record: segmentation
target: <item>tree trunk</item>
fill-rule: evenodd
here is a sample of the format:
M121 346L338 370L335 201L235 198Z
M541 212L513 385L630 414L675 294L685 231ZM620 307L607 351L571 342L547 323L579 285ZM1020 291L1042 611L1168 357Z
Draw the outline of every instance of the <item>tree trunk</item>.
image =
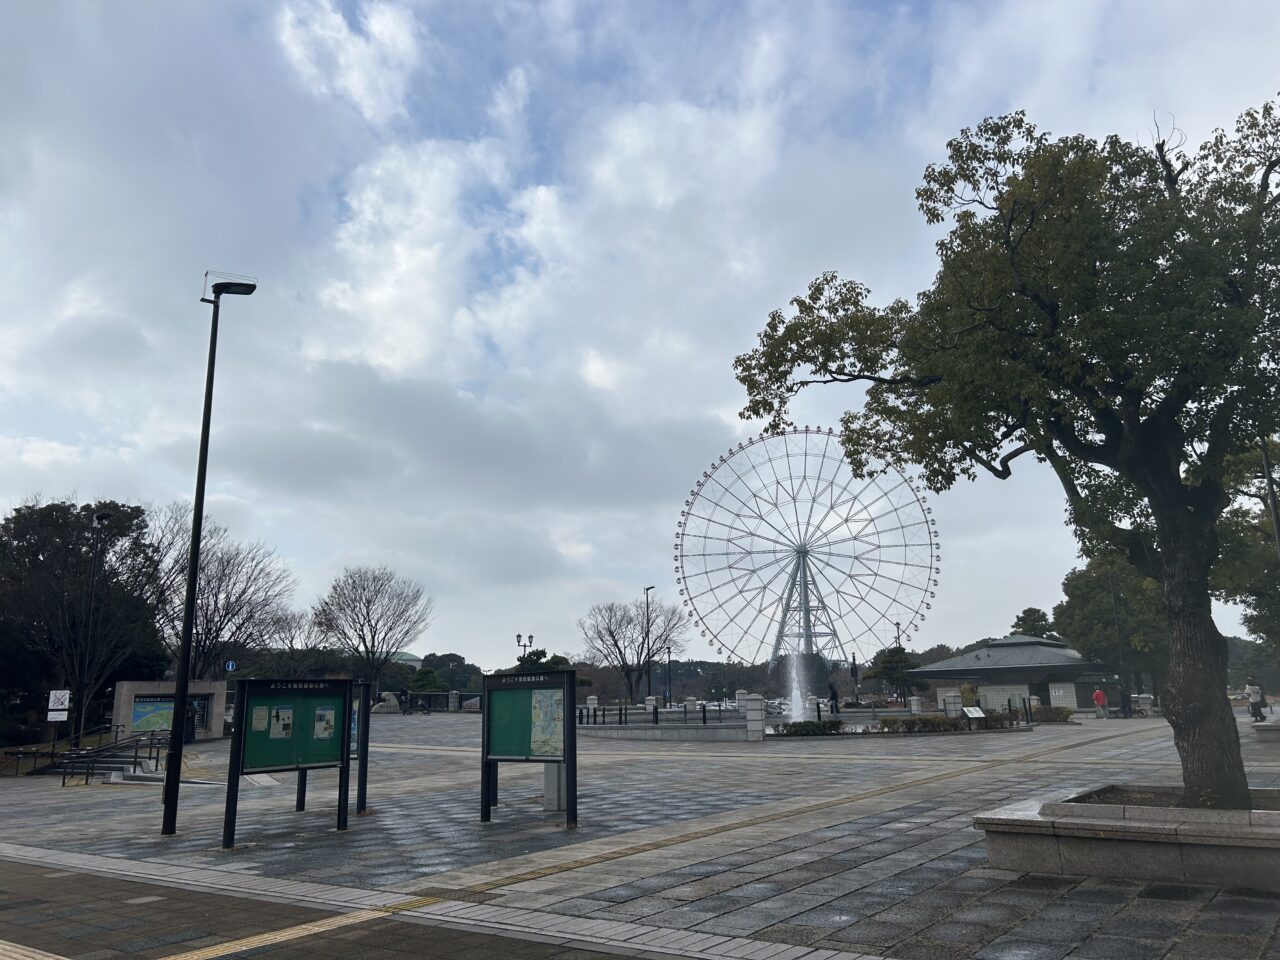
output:
M1184 789L1182 801L1185 806L1248 809L1252 805L1241 757L1238 730L1227 696L1228 648L1212 619L1208 579L1209 565L1217 550L1205 548L1213 536L1213 530L1197 530L1188 522L1161 531L1164 603L1171 634L1169 664L1164 706L1182 764Z

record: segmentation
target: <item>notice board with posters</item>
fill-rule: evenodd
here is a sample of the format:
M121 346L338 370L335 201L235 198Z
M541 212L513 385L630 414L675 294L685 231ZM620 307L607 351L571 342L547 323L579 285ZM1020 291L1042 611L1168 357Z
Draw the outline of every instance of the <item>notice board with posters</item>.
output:
M564 807L543 807L566 810L566 827L575 827L577 815L576 784L576 673L572 670L497 674L484 677L482 740L481 821L490 821L492 806L497 803L497 771L499 762L538 762L559 767L556 775L563 785Z
M347 720L351 714L351 680L250 680L245 682L242 736L242 774L340 766L344 761L344 747L349 741L345 735Z

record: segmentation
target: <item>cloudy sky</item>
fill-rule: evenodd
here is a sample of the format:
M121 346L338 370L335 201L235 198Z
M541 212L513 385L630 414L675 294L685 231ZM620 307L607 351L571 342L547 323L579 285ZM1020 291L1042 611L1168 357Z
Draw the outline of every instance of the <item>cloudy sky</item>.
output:
M1280 21L1269 3L1193 2L822 3L326 0L80 3L9 4L0 47L0 507L35 494L162 503L192 495L209 310L198 301L207 268L258 276L259 293L224 304L207 509L240 537L274 543L301 580L297 603L308 604L346 564L384 563L421 580L437 599L438 620L416 650L458 651L490 668L511 662L518 631L559 652L579 649L574 623L594 601L637 598L646 584L675 599L671 543L683 498L715 456L759 429L736 418L744 398L730 362L752 343L767 314L828 268L868 283L877 297L911 296L931 282L935 234L915 211L912 190L951 134L989 114L1024 107L1044 129L1141 139L1175 123L1196 142L1276 92ZM1022 606L1052 607L1075 554L1053 478L1029 470L1007 482L981 481L932 498L944 555L937 600L913 646L1002 634ZM798 405L798 421L833 425L848 397L833 388Z

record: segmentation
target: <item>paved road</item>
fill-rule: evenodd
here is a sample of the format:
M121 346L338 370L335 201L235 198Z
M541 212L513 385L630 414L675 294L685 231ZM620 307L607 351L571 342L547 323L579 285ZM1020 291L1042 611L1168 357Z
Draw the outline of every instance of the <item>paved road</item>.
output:
M862 956L1012 960L1275 957L1280 901L1270 895L1178 885L1016 874L988 869L980 834L969 825L973 813L1015 800L1118 780L1175 783L1179 766L1163 721L1106 721L959 737L781 739L759 744L581 742L579 830L567 831L540 809L541 768L506 765L493 824L478 823L478 720L469 716L375 717L370 796L374 812L340 835L333 830L336 779L312 773L308 812L294 813L292 778L264 777L243 785L237 849L219 850L223 786L184 787L179 837L160 838L157 789L93 784L60 789L52 778L16 778L0 782L0 876L6 884L35 863L76 891L85 872L117 885L177 883L221 903L232 895L292 904L272 919L277 930L303 930L271 948L275 957L323 944L360 941L360 956L435 956L430 938L396 934L430 925L480 939L448 946L450 956L587 956L563 951L791 960ZM1245 732L1246 761L1255 786L1280 783L1280 751L1260 746ZM20 924L25 907L0 907L1 939L37 947L51 920ZM192 776L224 776L226 743L203 745L187 760ZM181 924L162 913L151 926L158 937L181 932ZM311 930L303 916L338 918L340 928ZM220 934L199 925L200 937L249 937L238 927ZM87 958L63 944L55 955Z

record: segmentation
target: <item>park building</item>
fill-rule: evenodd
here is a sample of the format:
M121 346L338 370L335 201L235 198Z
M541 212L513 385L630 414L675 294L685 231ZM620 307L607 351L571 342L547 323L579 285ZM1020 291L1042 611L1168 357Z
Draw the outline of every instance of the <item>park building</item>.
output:
M1036 698L1040 704L1077 709L1093 709L1092 693L1101 686L1111 703L1118 703L1119 693L1118 677L1104 665L1086 658L1060 640L1015 634L993 640L978 648L907 672L911 678L927 681L940 709L945 706L945 698L962 694L962 687L967 684L976 689L977 704L988 710L1004 709L1010 701L1019 709L1025 699Z

